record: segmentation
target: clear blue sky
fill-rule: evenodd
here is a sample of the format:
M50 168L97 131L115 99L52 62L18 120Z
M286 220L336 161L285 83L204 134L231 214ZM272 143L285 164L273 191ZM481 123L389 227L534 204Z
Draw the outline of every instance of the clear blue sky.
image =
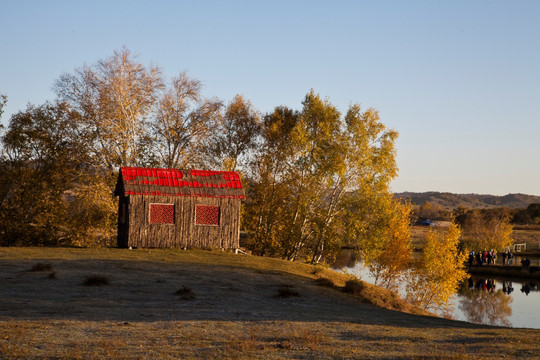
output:
M344 111L352 101L378 109L384 123L401 133L397 143L399 176L392 184L393 191L439 191L492 194L523 193L540 195L540 1L258 1L50 1L0 0L0 92L8 95L8 105L1 121L6 125L10 115L31 103L38 104L55 98L50 88L60 75L84 64L93 64L125 46L139 55L141 63L160 65L167 76L173 76L184 70L205 84L204 93L228 101L237 93L243 94L264 114L280 104L300 109L302 98L312 88Z

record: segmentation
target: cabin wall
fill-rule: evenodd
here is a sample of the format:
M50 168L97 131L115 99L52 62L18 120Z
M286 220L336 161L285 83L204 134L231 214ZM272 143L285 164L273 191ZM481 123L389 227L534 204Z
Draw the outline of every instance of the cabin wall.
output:
M169 247L184 248L226 248L230 249L239 247L240 213L240 199L218 198L186 197L144 196L130 195L129 200L129 231L128 246L146 248L165 248ZM219 225L195 225L195 211L196 205L211 205L220 207L220 216ZM174 224L150 224L150 204L174 204Z

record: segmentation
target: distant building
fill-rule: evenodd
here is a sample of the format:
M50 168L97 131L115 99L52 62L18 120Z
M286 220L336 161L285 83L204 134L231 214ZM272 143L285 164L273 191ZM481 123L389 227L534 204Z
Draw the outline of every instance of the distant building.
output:
M234 172L121 167L114 194L119 197L118 220L118 234L117 239L119 247L164 248L219 248L234 249L239 247L240 214L241 200L246 197L238 173Z

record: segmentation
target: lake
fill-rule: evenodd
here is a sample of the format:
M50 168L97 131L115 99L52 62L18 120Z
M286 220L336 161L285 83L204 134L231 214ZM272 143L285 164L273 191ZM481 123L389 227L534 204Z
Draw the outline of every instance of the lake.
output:
M540 329L540 281L528 279L496 278L488 278L484 276L472 275L470 279L464 282L458 294L452 299L453 307L452 317L457 320L490 325ZM336 269L343 272L354 275L366 282L374 283L374 279L369 272L358 259L352 258L338 263Z

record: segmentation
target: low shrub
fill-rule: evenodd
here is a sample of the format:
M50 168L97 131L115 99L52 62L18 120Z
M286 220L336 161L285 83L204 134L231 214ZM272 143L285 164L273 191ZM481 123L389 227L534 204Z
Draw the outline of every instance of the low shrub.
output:
M315 265L317 266L314 266L312 271L311 272L312 274L317 276L318 275L324 271L325 269L324 267L320 265Z
M52 266L51 264L41 263L37 263L33 265L29 271L34 272L48 271L52 270Z
M186 300L195 299L195 294L190 287L182 286L182 288L181 288L175 292L175 296L176 295L180 296L181 299Z
M315 280L316 284L320 286L329 287L334 287L335 285L332 280L331 280L327 278L319 278Z
M300 295L297 291L292 289L294 287L291 285L281 285L278 290L278 292L277 297L281 298L296 297L300 296Z
M96 276L91 276L86 279L83 283L84 286L97 286L110 285L110 283L109 279L103 276L95 275Z
M356 279L352 279L347 281L342 289L343 292L351 294L355 296L360 296L362 292L365 288L366 286L364 282L360 280Z

